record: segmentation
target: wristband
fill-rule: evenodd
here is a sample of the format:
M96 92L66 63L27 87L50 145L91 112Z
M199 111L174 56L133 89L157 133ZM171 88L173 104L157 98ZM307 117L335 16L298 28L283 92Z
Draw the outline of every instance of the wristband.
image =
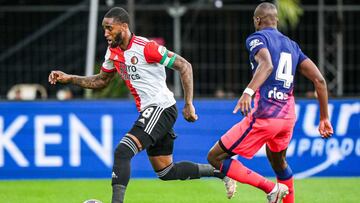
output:
M255 90L251 90L253 89L246 87L248 88L245 88L244 92L243 90L243 95L245 93L251 96L253 96L255 92L253 91Z

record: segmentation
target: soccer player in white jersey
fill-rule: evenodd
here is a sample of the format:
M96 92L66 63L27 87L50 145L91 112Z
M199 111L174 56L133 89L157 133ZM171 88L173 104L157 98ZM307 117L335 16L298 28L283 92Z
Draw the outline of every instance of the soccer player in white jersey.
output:
M173 144L176 137L173 130L173 126L177 118L177 110L173 94L166 85L165 66L180 72L184 93L185 105L182 112L185 119L190 122L196 121L198 117L193 106L193 77L191 64L182 57L168 50L164 46L160 46L155 42L142 37L136 36L129 30L129 15L123 8L116 7L111 9L106 13L102 23L105 38L109 44L100 73L92 76L84 76L70 75L60 71L52 71L49 76L50 84L63 83L70 83L85 88L95 89L107 86L117 71L125 82L134 98L138 110L140 114L131 129L121 140L115 150L112 177L112 184L113 190L112 203L119 203L124 201L125 192L130 176L130 160L139 152L146 149L150 161L159 178L163 180L181 180L194 179L202 177L215 177L222 178L225 183L228 199L234 195L236 185L234 181L220 173L208 164L199 164L187 161L173 163Z

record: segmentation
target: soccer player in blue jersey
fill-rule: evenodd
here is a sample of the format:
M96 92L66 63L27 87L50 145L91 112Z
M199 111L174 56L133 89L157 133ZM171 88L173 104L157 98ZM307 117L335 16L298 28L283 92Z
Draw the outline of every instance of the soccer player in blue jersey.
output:
M242 121L236 124L227 132L221 138L213 147L208 154L208 159L211 164L229 177L241 182L257 187L265 192L269 203L276 203L280 202L289 203L294 203L294 191L292 171L286 161L286 150L291 139L296 118L295 111L295 103L293 93L295 72L298 66L300 73L312 81L315 87L320 107L320 119L319 130L321 137L328 138L334 133L328 115L328 100L327 89L325 80L316 66L301 50L296 42L291 40L277 30L278 17L275 5L268 3L261 3L255 10L253 19L256 32L247 37L246 46L250 55L250 62L253 75L252 79L243 93L234 109L233 113L239 111L246 116ZM243 157L251 159L254 154L266 143L266 153L278 180L276 184L244 166L240 161L229 158L233 155L237 154ZM254 94L254 109L251 109L251 101Z

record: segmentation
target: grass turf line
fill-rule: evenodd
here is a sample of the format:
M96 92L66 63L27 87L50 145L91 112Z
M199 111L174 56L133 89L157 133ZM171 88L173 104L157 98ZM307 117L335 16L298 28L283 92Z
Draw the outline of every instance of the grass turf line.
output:
M237 202L252 203L265 202L265 194L261 191L248 185L238 184L238 191L232 200L228 200L225 195L225 190L223 184L220 180L210 179L183 181L170 181L166 182L155 179L132 179L128 186L125 201L127 203L226 203ZM111 191L110 180L27 180L25 181L0 181L0 202L13 203L20 203L24 202L29 203L81 203L88 199L98 199L105 203L110 203ZM360 202L359 187L360 189L360 178L310 178L312 179L296 180L295 182L296 202L326 203L330 202L339 203L356 203Z

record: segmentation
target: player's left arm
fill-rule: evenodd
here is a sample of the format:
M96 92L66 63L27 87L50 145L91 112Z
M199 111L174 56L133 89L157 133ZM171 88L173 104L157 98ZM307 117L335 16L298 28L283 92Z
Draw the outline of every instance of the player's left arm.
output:
M182 83L182 86L184 91L184 95L185 105L182 112L184 117L187 121L192 122L197 121L198 117L195 112L195 109L193 105L193 77L192 66L187 60L180 56L168 50L163 46L158 45L155 41L150 41L145 45L144 50L144 54L145 58L148 63L158 63L163 65L174 70L179 71Z
M243 93L233 111L233 113L236 113L239 109L243 115L246 115L251 112L251 98L255 91L264 83L271 73L273 69L273 65L272 63L271 56L268 49L266 48L262 48L256 53L255 57L255 61L259 64L258 65L252 78L252 79Z
M317 94L317 98L319 102L320 108L320 118L319 131L322 137L325 138L329 138L333 133L333 129L331 124L329 120L328 111L328 97L326 81L317 67L313 62L311 59L307 58L300 63L299 68L300 73L313 82Z
M193 105L193 76L192 65L185 59L179 55L175 55L174 53L170 52L169 55L173 56L171 57L176 57L172 66L173 69L179 71L183 89L184 91L184 95L185 105L183 111L183 115L186 120L190 122L195 122L198 118L197 114L195 112L195 108Z

